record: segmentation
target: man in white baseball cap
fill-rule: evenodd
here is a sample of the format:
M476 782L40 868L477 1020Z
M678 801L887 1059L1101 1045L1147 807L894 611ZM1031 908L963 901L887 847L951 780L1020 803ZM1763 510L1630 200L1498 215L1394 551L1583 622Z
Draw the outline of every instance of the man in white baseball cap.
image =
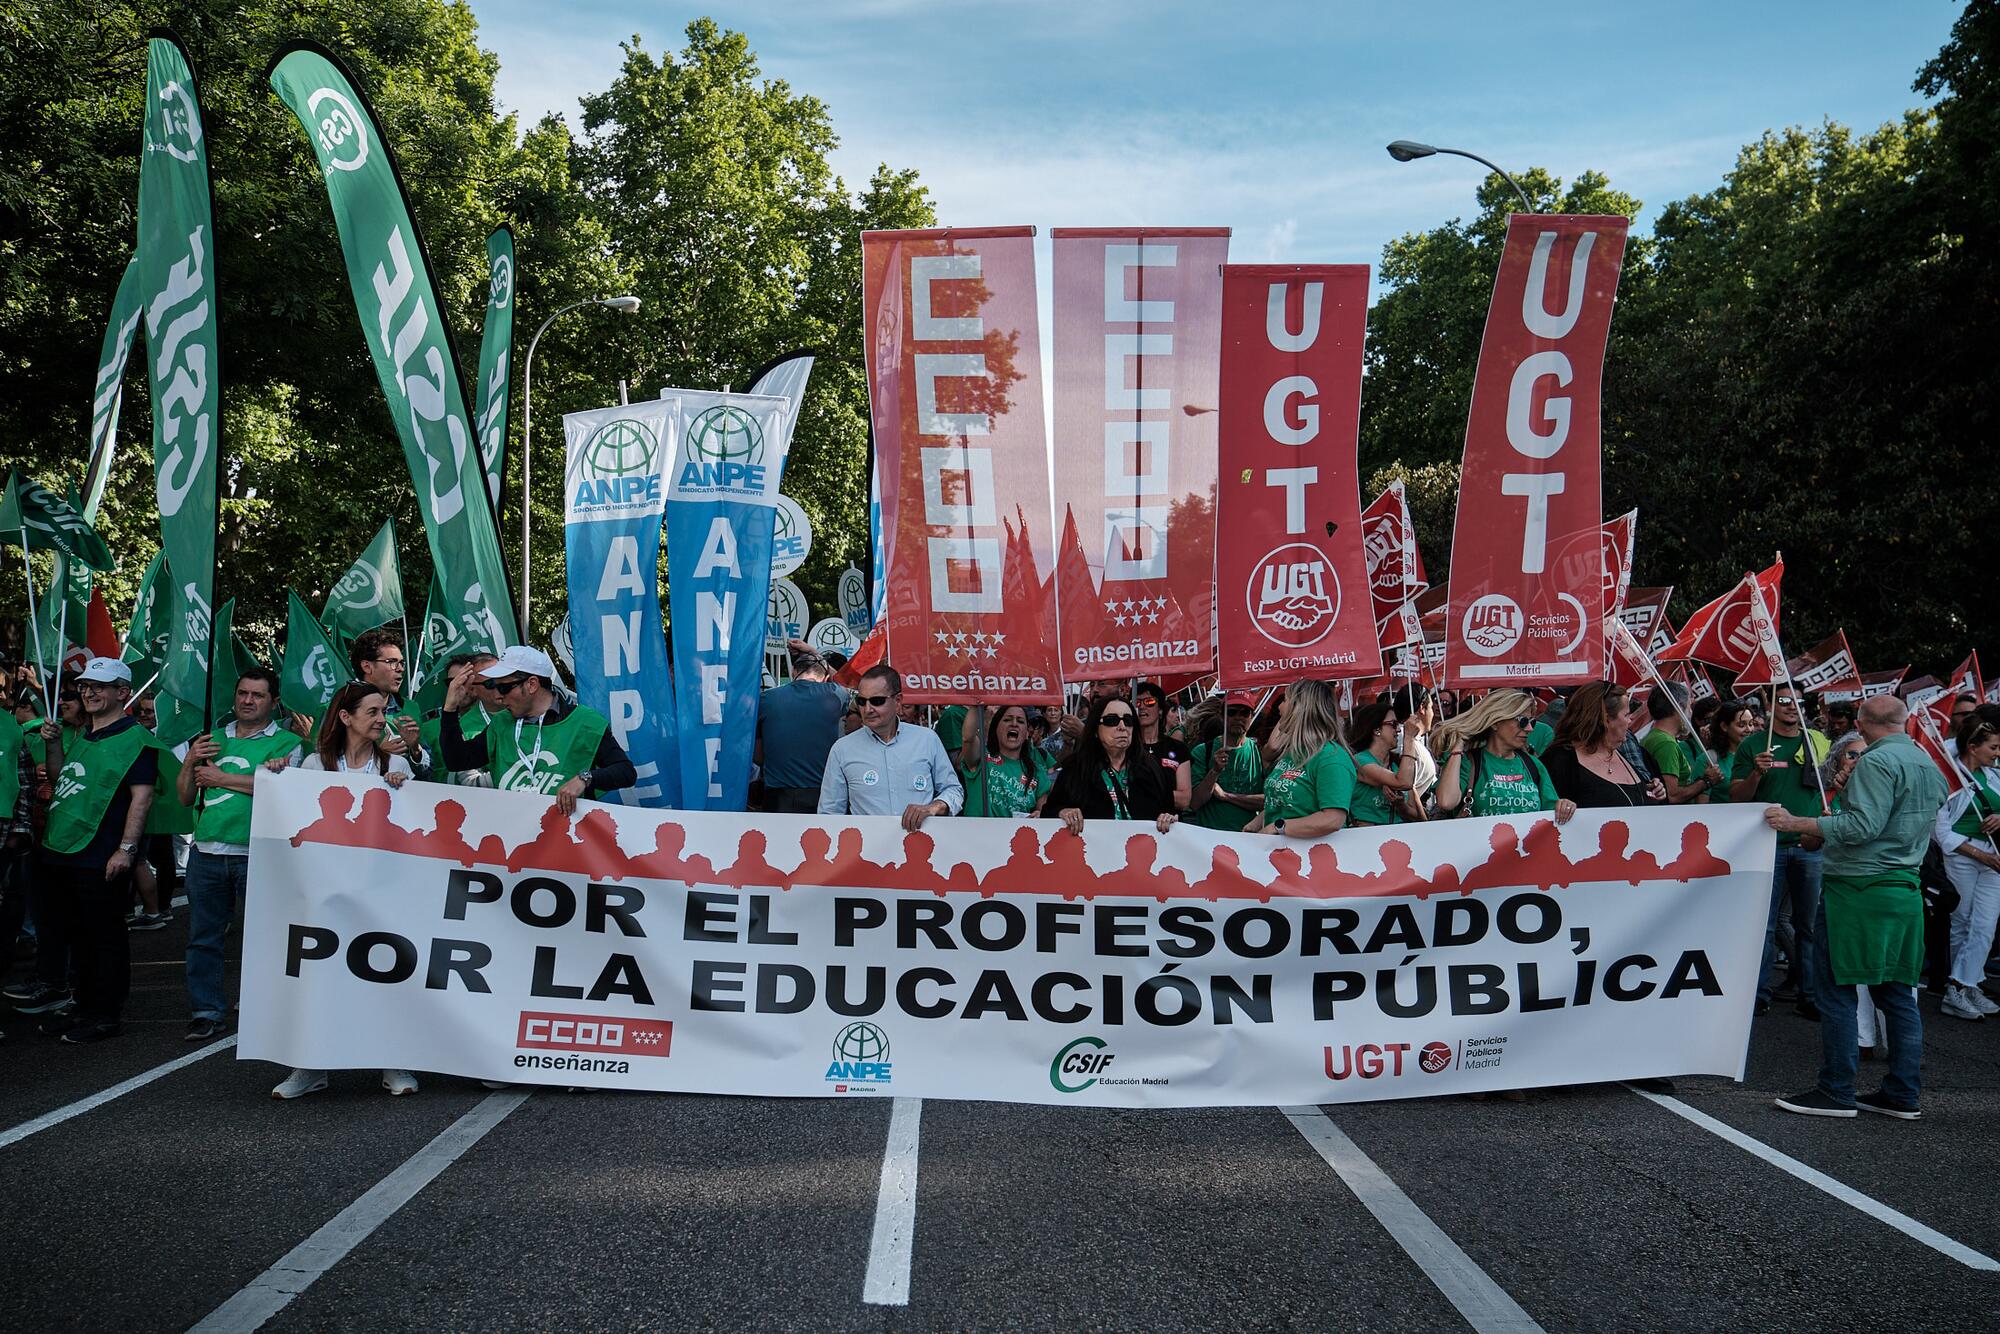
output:
M152 735L125 711L132 694L131 668L117 659L95 656L76 677L84 716L83 727L65 742L64 727L45 723L46 768L54 784L35 883L39 982L59 996L65 967L73 967L77 983L73 1014L58 1007L42 1028L71 1044L95 1042L119 1034L123 1005L130 991L129 941L124 918L132 897L132 870L159 776Z
M554 693L555 666L546 653L526 645L512 645L477 673L463 672L449 685L439 723L439 742L445 768L453 772L483 768L491 774L495 788L552 793L565 814L573 813L577 799L632 786L637 776L632 763L612 733L604 715L584 705L567 703ZM465 737L460 715L473 703L472 681L483 682L506 710L475 737Z

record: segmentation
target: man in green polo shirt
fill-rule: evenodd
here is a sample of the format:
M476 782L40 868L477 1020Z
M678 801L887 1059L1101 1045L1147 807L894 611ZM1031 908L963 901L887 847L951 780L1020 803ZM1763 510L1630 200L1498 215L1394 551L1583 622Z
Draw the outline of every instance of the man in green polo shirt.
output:
M1822 797L1816 774L1831 748L1823 734L1803 726L1800 702L1789 688L1778 690L1769 732L1746 735L1732 763L1731 801L1781 805L1793 815L1808 817L1822 813ZM1755 1005L1756 1014L1766 1013L1776 992L1773 978L1780 911L1789 899L1794 937L1787 995L1795 995L1797 1012L1809 1018L1819 1017L1814 1001L1813 954L1810 937L1821 891L1821 851L1803 845L1797 832L1779 832L1764 952Z
M186 969L192 1016L185 1035L187 1041L207 1041L224 1030L230 1009L224 941L246 887L252 803L256 772L273 759L288 758L301 749L301 740L276 722L280 682L274 672L259 666L243 673L236 682L230 723L192 742L175 784L181 803L198 809L185 877L191 915Z
M1805 1115L1852 1118L1859 1109L1906 1120L1918 1120L1922 1031L1915 993L1924 956L1924 921L1918 873L1947 790L1943 775L1904 731L1907 713L1903 702L1886 694L1862 702L1856 725L1868 744L1844 789L1841 811L1813 819L1774 805L1765 811L1766 823L1780 832L1824 839L1824 882L1813 946L1822 1028L1822 1063L1816 1087L1804 1093L1777 1099L1779 1109ZM1890 1048L1889 1067L1878 1092L1856 1096L1858 987L1865 985L1887 1024Z
M638 780L634 766L610 730L605 716L586 706L561 700L554 692L555 669L547 654L526 645L513 645L477 674L506 708L478 736L465 736L465 715L473 702L470 672L462 674L448 688L439 730L440 754L447 770L487 769L497 789L553 794L562 812L572 814L578 799L631 786Z
M125 711L133 690L130 668L114 658L93 657L77 677L83 729L69 734L57 723L44 724L42 735L53 790L36 873L35 912L38 935L37 970L43 992L61 995L66 965L77 977L74 1012L36 1002L34 1008L55 1011L42 1027L69 1044L91 1043L118 1035L130 984L130 954L125 917L133 890L133 868L158 778L152 735Z

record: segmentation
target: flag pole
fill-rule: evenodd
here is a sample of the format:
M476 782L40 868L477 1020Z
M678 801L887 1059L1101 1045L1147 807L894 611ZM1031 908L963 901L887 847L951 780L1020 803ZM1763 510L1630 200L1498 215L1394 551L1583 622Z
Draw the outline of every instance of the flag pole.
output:
M55 696L59 701L63 660L66 655L64 647L67 643L67 620L68 600L65 595L61 600L57 628L57 642L58 658L55 673ZM39 656L40 651L39 646L37 650Z
M44 721L56 722L56 713L49 689L48 678L41 665L44 657L39 631L39 619L32 579L32 573L27 543L27 529L24 521L19 530L22 540L23 566L26 583L30 625L36 659L36 674L44 704Z
M1631 645L1627 651L1643 663L1654 686L1668 698L1675 714L1687 729L1703 759L1704 768L1714 764L1714 760L1700 736L1688 712L1669 688L1663 675L1649 653L1639 647L1636 638L1623 623L1614 621L1615 626L1614 635L1623 634Z

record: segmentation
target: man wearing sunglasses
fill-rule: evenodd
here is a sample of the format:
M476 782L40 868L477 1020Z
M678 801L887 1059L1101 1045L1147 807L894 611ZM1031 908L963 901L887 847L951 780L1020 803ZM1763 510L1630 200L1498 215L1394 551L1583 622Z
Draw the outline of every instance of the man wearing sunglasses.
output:
M899 815L905 831L915 831L932 815L956 814L963 807L964 787L936 732L925 727L901 723L901 676L894 668L882 664L862 675L856 697L863 726L834 742L827 756L818 805L820 815Z
M553 691L555 668L547 654L526 645L512 645L482 670L461 672L449 685L439 726L440 751L446 768L453 772L484 768L497 789L552 793L564 815L573 814L577 800L632 786L638 778L633 764L611 732L606 717L587 706L562 700ZM462 716L474 701L474 680L482 682L498 700L501 710L478 736L466 737Z

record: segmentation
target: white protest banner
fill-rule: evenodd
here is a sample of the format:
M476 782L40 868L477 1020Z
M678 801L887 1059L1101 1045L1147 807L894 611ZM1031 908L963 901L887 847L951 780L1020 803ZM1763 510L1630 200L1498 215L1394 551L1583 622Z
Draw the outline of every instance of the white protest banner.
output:
M902 1095L1127 1106L1292 1105L1697 1073L1742 1076L1775 842L1752 806L1582 812L1560 828L1546 814L1354 830L1315 842L1093 821L1079 837L1053 822L937 818L907 836L895 820L660 811L580 802L575 822L537 796L294 771L258 774L252 834L240 1055L313 1068L399 1067L515 1082L782 1096Z

